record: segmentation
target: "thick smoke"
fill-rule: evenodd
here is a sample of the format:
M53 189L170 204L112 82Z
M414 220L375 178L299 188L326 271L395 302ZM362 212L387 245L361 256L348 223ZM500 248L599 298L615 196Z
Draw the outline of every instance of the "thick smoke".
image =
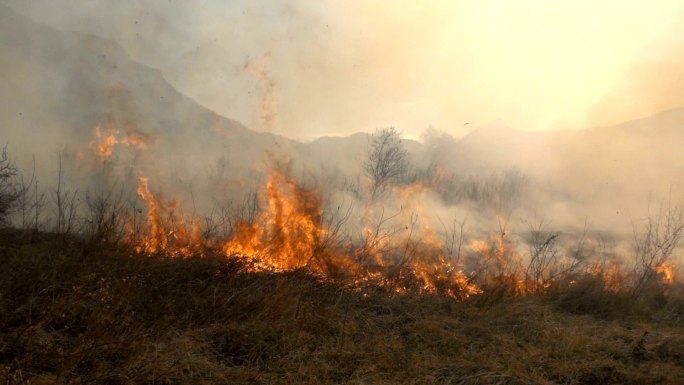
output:
M400 3L334 2L325 5L310 1L177 1L149 0L139 2L98 0L85 3L72 1L8 0L3 1L32 18L64 30L93 34L117 41L134 60L161 70L164 77L176 88L220 114L238 120L249 127L294 137L309 138L331 133L348 134L394 124L414 139L431 123L459 137L480 125L500 118L517 128L538 130L559 127L584 128L585 117L597 101L618 82L631 64L650 55L649 45L670 35L682 5L675 1L660 2L657 8L647 1L634 1L615 12L615 4L604 2L541 3L534 1L519 3L491 2L455 3L448 0L417 4ZM270 55L269 85L242 70L245 65L265 56ZM261 107L265 99L276 100L272 124L264 128Z
M590 124L597 126L606 126L646 117L668 110L682 107L682 100L684 100L684 65L681 59L684 54L684 42L678 41L663 47L653 48L649 53L648 58L634 65L605 97L599 102L590 116ZM666 124L671 122L662 122Z
M350 212L343 230L356 243L366 230L391 216L382 229L402 237L418 228L422 237L446 237L461 222L472 241L503 233L523 243L531 228L543 222L548 230L561 233L568 246L589 230L595 242L612 242L625 251L633 231L663 199L681 204L683 159L677 145L684 114L681 109L655 115L664 109L680 107L679 63L671 58L638 67L613 97L598 106L596 115L616 124L633 114L650 118L620 125L583 131L532 132L515 130L503 123L479 124L501 117L519 123L533 108L543 112L527 121L532 127L551 120L561 99L530 108L531 101L543 99L540 89L508 76L494 76L500 69L467 46L448 49L455 26L445 2L437 8L336 4L332 9L306 2L232 2L227 5L157 1L136 3L100 1L86 3L5 1L21 12L0 8L2 86L0 101L3 122L2 139L28 175L35 159L36 176L43 188L54 188L61 161L63 180L73 192L121 186L141 210L145 207L135 193L140 178L147 178L147 190L163 200L179 199L186 215L197 217L238 214L254 201L255 192L263 207L263 190L274 168L321 194L327 215ZM289 138L397 126L412 138L430 123L447 131L429 130L420 142L405 138L402 144L410 156L410 166L395 187L369 205L369 181L362 171L372 137L367 134L319 138L306 144ZM508 52L513 75L532 73L514 50ZM500 43L482 47L493 55ZM540 61L538 68L552 67Z

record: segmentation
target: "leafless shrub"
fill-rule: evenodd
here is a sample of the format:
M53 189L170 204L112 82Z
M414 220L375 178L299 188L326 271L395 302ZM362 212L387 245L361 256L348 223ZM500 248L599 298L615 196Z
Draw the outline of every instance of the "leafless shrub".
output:
M342 271L344 267L339 265L339 261L333 260L336 252L344 249L348 242L349 237L344 231L344 227L353 212L353 204L348 204L342 203L332 210L329 210L323 213L321 224L326 230L323 235L318 241L317 249L312 256L312 258L318 259L318 263L324 266L325 270L332 275L340 275L351 272L346 271Z
M455 263L458 263L461 259L462 253L466 240L466 236L465 229L466 219L459 221L455 216L449 226L443 223L444 230L443 234L444 244L443 248L446 255L449 259Z
M203 238L209 241L223 239L227 239L230 234L230 226L231 220L230 211L226 206L215 205L208 214L204 216L203 223Z
M123 239L125 232L124 222L125 216L124 212L125 208L124 192L123 189L116 190L113 186L105 188L97 188L86 191L85 198L86 208L87 208L85 221L86 225L84 230L86 237L94 241L108 243L117 242Z
M401 211L387 216L384 207L381 207L379 217L373 224L367 225L364 229L359 243L360 245L355 251L355 257L358 263L363 266L374 267L378 264L377 257L381 255L388 255L392 246L391 239L399 232L398 228L390 226L392 220L401 214Z
M143 208L139 206L139 200L133 197L127 197L123 205L123 216L122 223L127 232L126 240L132 245L139 245L141 242L145 234L147 219L143 213L144 212Z
M529 250L530 259L525 274L527 289L533 293L542 293L557 281L563 281L574 274L586 259L585 250L586 226L578 243L564 256L558 241L561 234L543 229L549 224L543 220L528 222L529 232L526 240Z
M261 211L261 206L259 200L259 196L256 191L248 192L241 201L236 204L231 204L227 210L221 213L220 217L227 220L229 234L233 234L239 226L246 224L253 225L257 220Z
M45 204L45 191L39 191L39 185L35 170L35 157L33 163L33 170L30 178L26 178L23 173L19 173L18 182L21 193L17 200L17 209L19 217L19 224L20 228L25 230L29 229L38 230L42 215L42 210Z
M59 234L64 235L68 235L73 234L76 230L78 215L79 202L78 193L78 189L70 189L64 181L62 163L62 156L60 152L58 155L58 171L57 186L53 189L51 197L54 205L55 224L54 231Z
M639 232L634 225L633 256L633 276L632 297L636 298L641 296L650 284L658 280L658 274L657 269L663 267L669 263L684 233L684 217L680 207L674 206L669 201L662 205L657 213L648 217L645 225Z
M403 173L405 173L408 167L408 153L403 147L399 132L392 127L378 129L372 137L368 154L363 167L364 171L371 181L371 202L384 190L384 188L389 184L398 180Z
M417 256L418 251L421 241L417 232L418 214L412 211L410 218L410 222L406 229L408 233L399 253L399 259L397 263L394 267L396 274L400 274L402 270L406 265L410 266L412 262Z

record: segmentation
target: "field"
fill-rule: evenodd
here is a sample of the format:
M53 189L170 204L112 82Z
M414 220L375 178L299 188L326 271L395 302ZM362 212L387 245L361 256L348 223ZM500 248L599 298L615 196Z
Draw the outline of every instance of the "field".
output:
M300 269L279 273L251 271L244 260L215 256L173 258L162 255L140 255L124 247L51 234L4 229L0 239L0 262L3 274L0 284L0 379L5 384L134 384L292 384L396 384L679 384L684 375L684 303L677 296L681 289L673 285L646 306L598 288L595 281L579 283L571 289L548 290L544 295L514 296L485 293L460 302L443 296L410 292L400 294L377 287L356 288Z

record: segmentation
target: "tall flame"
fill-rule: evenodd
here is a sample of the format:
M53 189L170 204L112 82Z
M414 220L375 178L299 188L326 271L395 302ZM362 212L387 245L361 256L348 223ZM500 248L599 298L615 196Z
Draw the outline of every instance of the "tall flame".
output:
M325 232L321 224L322 214L322 203L320 197L312 191L303 189L292 180L277 172L272 172L267 185L268 205L268 210L261 215L256 222L251 224L244 221L238 221L233 239L224 245L224 252L229 255L242 255L252 257L264 257L263 262L276 269L291 269L310 265L318 255Z
M138 252L142 252L150 254L164 253L179 256L189 256L202 253L202 231L198 222L193 220L188 228L178 200L164 201L157 198L149 189L149 179L143 176L139 178L137 193L147 206L147 215L149 230L147 236L143 238L138 248Z
M306 266L315 272L327 274L341 270L358 285L374 283L389 287L398 292L414 289L423 292L440 293L461 299L480 292L479 288L470 282L469 278L450 261L442 250L442 243L429 226L423 207L417 206L411 214L411 231L403 237L392 238L381 233L378 227L366 226L366 244L351 250L342 250L329 244L327 238L331 231L322 224L322 200L317 192L300 187L292 178L272 171L266 189L269 208L253 223L242 221L237 224L232 239L224 244L223 250L228 255L241 255L255 262L255 268L281 271L299 268ZM418 186L411 186L394 192L408 201L408 197L421 193L424 189ZM369 207L366 214L374 212ZM370 260L363 256L371 256Z

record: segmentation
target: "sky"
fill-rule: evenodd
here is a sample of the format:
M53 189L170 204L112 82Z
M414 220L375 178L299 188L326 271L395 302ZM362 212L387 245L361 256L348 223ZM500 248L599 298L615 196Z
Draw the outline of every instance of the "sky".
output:
M672 91L667 79L683 73L676 65L683 41L679 25L684 19L684 2L676 0L583 1L506 0L457 1L241 0L151 1L1 0L22 13L59 28L97 34L117 40L133 58L161 70L172 84L204 105L251 128L299 138L347 134L395 125L406 136L416 138L430 126L460 137L476 127L496 122L524 130L572 129L613 124L679 106L679 90ZM652 75L666 75L651 81Z

